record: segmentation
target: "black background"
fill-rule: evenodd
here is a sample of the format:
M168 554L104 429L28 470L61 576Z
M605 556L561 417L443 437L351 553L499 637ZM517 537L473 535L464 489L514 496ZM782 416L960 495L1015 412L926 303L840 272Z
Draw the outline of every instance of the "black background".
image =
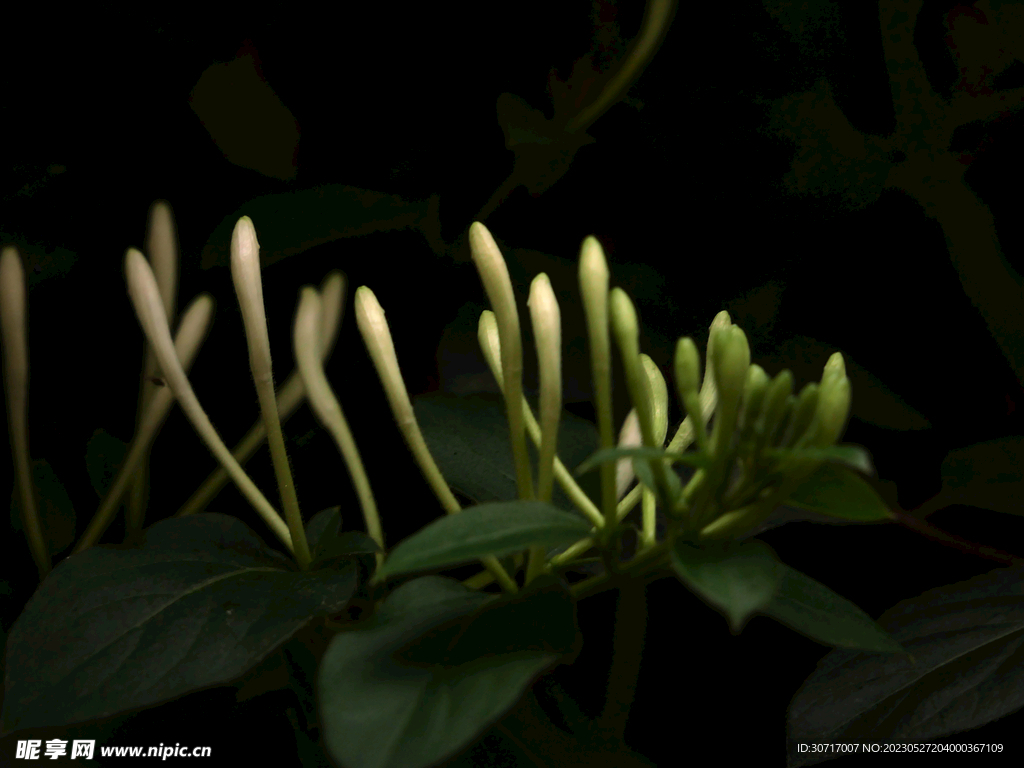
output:
M227 267L201 269L199 253L221 219L254 196L337 182L419 201L438 193L443 239L453 244L513 166L494 112L498 94L512 92L551 115L544 84L551 66L564 78L591 46L590 2L547 3L341 6L300 15L158 18L148 14L29 20L5 33L3 228L5 241L64 248L77 256L69 270L33 281L29 293L31 454L49 461L75 501L82 530L97 499L85 475L84 446L96 428L131 439L143 339L124 288L124 248L142 246L148 207L158 197L173 205L181 252L179 308L203 290L217 298L216 321L190 376L199 398L229 445L258 417L239 314ZM864 210L847 213L835 199L795 199L779 187L794 148L763 131L767 109L753 101L807 90L824 75L854 128L883 136L895 129L875 5L846 3L809 48L799 48L758 2L732 7L710 4L680 9L661 49L629 94L588 130L597 142L581 149L566 176L537 198L520 188L485 221L512 264L523 320L529 279L541 269L570 277L582 238L593 233L606 249L613 281L631 292L646 331L641 343L669 377L674 338L692 334L702 350L713 314L728 308L769 374L791 366L799 385L818 377L828 352L804 368L769 357L774 345L796 336L813 337L853 358L931 425L925 429L888 428L856 405L844 439L871 450L886 501L911 510L938 492L940 460L953 448L1020 432L1022 388L961 287L939 228L911 197L889 190ZM671 579L652 584L647 648L626 741L658 765L673 765L699 754L784 762L786 706L826 648L760 616L733 638L723 619ZM438 369L442 333L466 302L487 302L464 249L436 255L416 231L338 240L267 267L263 282L278 381L292 370L290 326L299 289L337 267L347 274L349 290L368 284L384 306L411 395L427 391L460 373ZM876 616L900 599L998 567L996 563L940 545L897 525L839 526L793 523L763 534L781 557ZM296 178L286 182L235 165L224 157L189 105L189 95L205 68L233 60L243 47L257 52L263 75L300 125ZM395 429L349 310L328 370L364 457L391 546L440 514ZM236 704L222 688L129 718L106 744L203 743L236 755L295 752L281 702ZM1021 113L976 136L958 135L967 150L990 138L965 179L992 211L1006 260L1018 272L1024 255L1020 229ZM346 472L331 441L303 406L286 427L300 500L307 514L341 502L346 529L362 527ZM215 466L180 412L174 410L154 448L149 522L171 514ZM610 653L612 592L579 605L585 648L575 666L557 673L586 710L596 716ZM953 506L929 517L941 529L1024 556L1024 525L1019 517ZM944 37L950 4L928 4L919 19L914 37L933 89L948 96L958 74ZM34 589L34 569L20 534L5 537L3 623L7 630ZM212 509L242 516L268 543L273 537L233 488L224 489ZM1002 741L1013 754L1019 714L951 741ZM637 35L644 3L622 1L616 20L625 39ZM248 464L252 476L270 478L269 459L261 453ZM998 85L1024 86L1020 60ZM581 308L562 304L567 326ZM124 531L114 524L103 541L117 541Z

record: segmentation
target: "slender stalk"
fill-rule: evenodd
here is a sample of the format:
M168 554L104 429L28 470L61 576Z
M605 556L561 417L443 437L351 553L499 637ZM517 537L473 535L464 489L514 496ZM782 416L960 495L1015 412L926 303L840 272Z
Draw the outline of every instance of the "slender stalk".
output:
M342 274L335 269L324 280L320 287L322 325L319 336L321 347L321 358L326 360L332 350L338 334L344 301L345 280ZM197 513L203 510L229 481L229 476L223 467L218 466L176 514L180 516ZM277 394L277 408L282 422L286 421L297 409L306 396L299 370L295 368ZM245 436L232 451L232 456L243 466L266 439L266 427L261 417L253 425Z
M613 657L609 673L605 705L596 725L599 731L619 742L623 740L626 724L635 693L645 641L647 618L646 585L633 579L620 581L613 639Z
M413 408L399 368L392 338L382 309L373 292L364 285L357 289L355 296L355 312L358 326L389 401L393 415L422 473L447 514L457 514L461 509L430 453L417 422ZM511 594L518 592L518 587L495 556L486 556L480 560L499 583L504 591Z
M566 123L565 131L570 133L585 130L612 106L622 99L651 59L665 37L675 11L676 0L648 0L640 32L632 44L621 66L609 82L601 91L598 98Z
M311 560L279 417L273 379L272 362L262 288L259 259L259 245L254 227L248 216L241 216L234 229L231 244L231 272L242 315L249 354L250 366L257 392L277 483L294 548L295 556L300 568L306 571ZM314 357L319 357L316 341L311 347Z
M148 457L149 450L174 401L174 393L167 387L160 387L148 401L145 411L141 415L135 435L120 470L74 550L80 552L94 545L106 530L131 483ZM213 314L214 302L210 294L201 294L192 303L183 315L174 344L176 357L180 360L183 371L188 372L209 329Z
M40 526L32 477L27 424L29 368L27 338L27 300L24 269L16 248L6 247L0 255L0 331L2 335L9 439L14 460L16 481L22 527L27 537L30 551L42 581L52 569L50 553Z
M168 202L158 199L150 206L146 244L147 250L169 324L175 323L178 268L178 250L174 229L173 214ZM133 475L127 505L126 528L129 536L141 531L148 496L149 474L149 449L148 446ZM142 422L151 401L163 388L157 386L152 379L160 374L157 360L150 345L146 342L136 417L136 434L140 430Z
M522 346L519 319L507 267L498 247L487 228L478 221L470 226L469 239L473 259L496 317L499 334L504 382L503 392L505 401L519 498L525 500L534 499L534 492L525 437L525 427L522 404Z
M288 527L230 453L222 441L199 403L177 358L153 273L141 251L129 248L126 255L125 267L130 295L141 326L154 350L166 381L194 428L210 450L226 469L243 494L290 552L294 551Z
M559 307L547 275L541 272L533 281L528 302L537 350L540 381L541 446L539 450L538 473L538 500L551 502L554 479L554 460L556 455L558 426L562 403L561 380L561 340ZM529 549L529 556L525 580L526 585L543 572L545 564L546 548L542 546L534 546Z
M294 326L294 348L296 360L305 390L311 407L321 423L330 431L344 459L359 499L368 534L383 550L385 545L377 508L361 458L339 402L330 387L323 369L319 333L322 326L320 298L315 288L307 286L303 288ZM376 552L377 567L383 563L383 552Z

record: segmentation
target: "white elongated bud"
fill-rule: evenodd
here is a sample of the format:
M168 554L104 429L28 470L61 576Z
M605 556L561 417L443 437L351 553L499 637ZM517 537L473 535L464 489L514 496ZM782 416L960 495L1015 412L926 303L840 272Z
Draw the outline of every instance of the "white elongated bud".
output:
M640 354L640 360L644 371L649 393L650 401L653 407L652 422L655 445L659 447L663 446L667 435L668 415L668 404L667 387L664 377L659 368L647 354Z

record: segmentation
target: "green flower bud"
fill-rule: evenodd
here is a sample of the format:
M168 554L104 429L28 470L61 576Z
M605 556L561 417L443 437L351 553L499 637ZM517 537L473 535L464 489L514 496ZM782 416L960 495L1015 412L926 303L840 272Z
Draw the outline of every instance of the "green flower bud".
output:
M648 392L653 409L652 418L655 445L659 447L664 446L667 434L668 420L668 407L667 386L664 378L659 368L647 354L641 354L640 358L647 382Z
M819 422L815 438L809 443L815 447L827 447L836 443L843 431L849 415L851 400L851 388L849 380L844 376L840 377L834 376L823 382L820 388L817 416Z
M841 352L835 352L830 357L824 367L821 381L823 382L828 378L835 376L845 377L846 373L844 361Z
M701 382L700 358L692 338L684 337L678 340L675 355L674 368L677 391L681 402L692 423L697 445L700 450L706 450L707 438L704 419L702 417L703 412L698 392Z
M786 397L781 416L778 424L774 430L768 434L768 443L772 448L778 448L792 417L793 411L797 403L797 397L791 394Z
M802 438L812 424L817 409L819 397L819 386L814 383L808 383L801 391L793 407L790 419L779 445L783 448L789 448Z
M744 389L743 399L740 417L740 441L741 445L752 439L754 425L760 414L769 382L768 376L760 366L752 364L748 371L747 379Z
M769 442L770 438L786 415L787 398L791 397L793 382L792 373L787 369L779 373L767 386L762 407L762 413L755 423L756 453L760 453Z
M701 375L701 367L699 355L695 344L691 337L681 337L677 343L674 364L674 370L677 388L681 402L685 406L687 394L692 393L695 397L700 389Z
M734 325L719 330L714 334L713 343L712 363L719 399L712 440L712 451L720 457L728 449L736 423L738 412L750 365L750 354L749 345L745 335L741 329Z

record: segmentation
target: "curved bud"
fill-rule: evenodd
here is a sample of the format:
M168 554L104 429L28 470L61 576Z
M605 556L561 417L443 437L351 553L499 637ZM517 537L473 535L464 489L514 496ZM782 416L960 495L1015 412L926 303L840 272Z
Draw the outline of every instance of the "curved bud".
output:
M636 409L644 444L648 446L655 446L653 424L653 408L647 388L646 378L640 358L638 343L639 337L638 321L633 303L621 288L615 288L609 294L609 306L612 329L620 351L626 379L631 398Z
M500 390L504 389L504 382L501 365L500 348L500 341L496 319L493 312L489 310L483 310L478 323L478 340L482 352Z
M655 445L659 447L664 445L667 433L668 405L667 386L664 378L659 368L649 356L641 353L640 358L646 378L651 403L653 408L652 417L652 423Z
M295 552L288 526L247 475L220 439L208 417L199 403L190 385L174 347L156 280L148 263L140 251L129 248L125 258L125 272L131 299L140 324L157 357L164 379L197 432L259 514L290 551ZM80 541L74 553L85 549Z
M489 230L481 222L473 222L469 230L469 242L473 259L496 317L501 345L501 355L504 383L503 389L519 495L521 499L533 499L532 481L526 444L525 420L522 408L522 344L519 317L506 263Z
M764 446L770 444L771 438L785 418L787 411L787 399L792 396L793 378L792 373L786 368L774 378L767 387L762 409L762 413L755 426L755 433L757 437L757 449L759 453Z
M620 431L617 447L622 448L640 447L643 443L635 407L627 414ZM619 459L616 463L616 498L620 500L635 477L632 460L628 457Z
M845 377L846 373L843 355L839 352L835 352L829 358L824 367L821 381L823 382L828 378L835 376Z
M711 361L718 391L719 403L712 438L712 450L718 458L724 454L730 444L750 364L750 350L746 337L741 329L734 325L719 330L713 334L713 351Z
M604 252L598 240L590 235L583 242L580 253L578 278L588 331L588 343L591 361L594 401L601 449L608 449L614 446L614 433L611 391L611 359L608 308L609 296L609 272ZM603 464L600 469L601 487L601 506L606 526L614 524L616 503L614 470L611 464Z
M550 502L553 490L558 427L562 404L561 377L561 335L559 307L548 277L545 273L540 273L532 280L528 301L537 354L540 380L540 395L539 408L541 435L538 462L538 500ZM542 546L530 547L525 583L529 584L544 571L546 548Z
M819 422L816 435L811 443L816 447L827 447L833 445L842 434L850 413L851 397L851 386L848 378L833 377L822 383L819 398L817 413Z
M741 445L751 440L754 434L754 426L760 415L769 383L769 379L763 368L753 363L749 368L744 391L740 419L740 441Z
M802 438L812 425L818 405L819 397L819 386L813 382L806 384L798 396L794 405L790 419L779 445L782 448L788 448L793 446Z
M707 438L701 398L698 392L701 376L700 360L696 347L691 337L682 337L677 342L674 365L677 392L691 424L691 430L694 434L699 450L706 450ZM704 388L713 387L713 376L707 376Z

